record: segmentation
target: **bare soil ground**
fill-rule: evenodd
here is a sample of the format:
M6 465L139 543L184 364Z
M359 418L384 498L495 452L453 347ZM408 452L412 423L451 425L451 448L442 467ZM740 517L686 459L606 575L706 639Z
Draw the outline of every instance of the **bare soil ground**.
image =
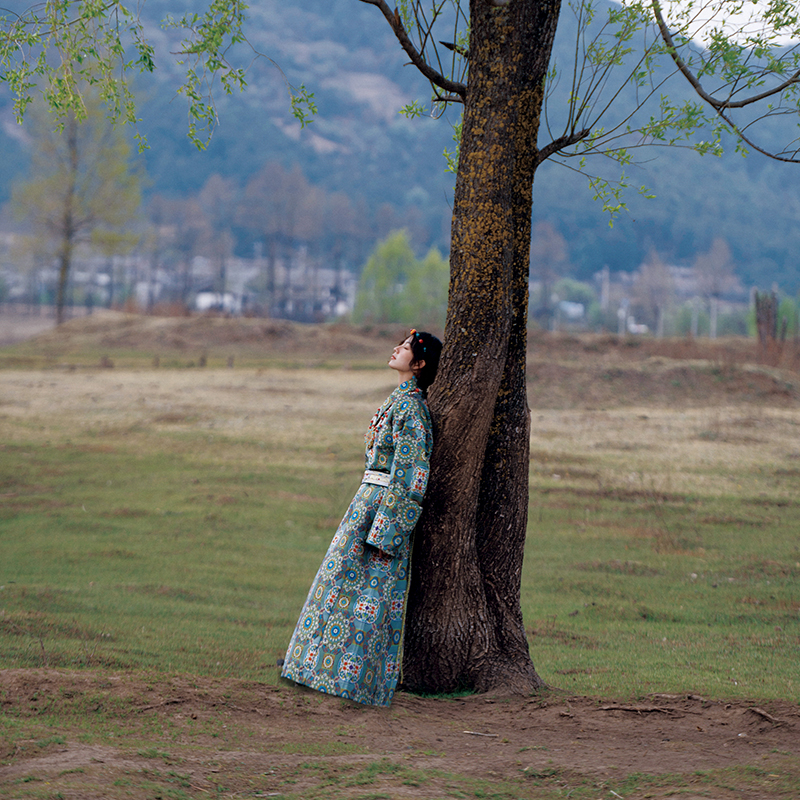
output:
M554 785L612 787L631 773L683 775L681 798L708 797L696 772L751 764L766 776L800 754L800 707L790 702L751 703L710 701L697 696L654 695L635 701L598 700L553 692L541 698L472 696L456 699L427 699L399 693L390 709L372 709L300 689L186 676L148 680L136 676L41 670L6 670L0 676L3 712L25 718L59 712L59 719L75 721L63 740L42 748L33 742L16 742L16 752L0 754L9 766L0 767L0 794L31 776L61 790L61 797L101 798L112 795L86 788L118 785L133 775L174 767L187 783L190 796L217 793L222 786L226 796L281 796L289 785L298 796L316 797L322 772L331 777L376 761L424 771L434 779L419 787L376 774L368 789L391 792L385 797L429 798L448 795L448 776L457 775L491 783L515 782L524 797L526 782L546 779ZM81 714L109 714L125 724L151 732L153 750L115 743L112 735L103 744L80 742ZM761 788L751 791L715 789L713 798L790 797ZM656 785L645 796L655 798L675 796L675 787ZM362 797L362 790L354 788L345 796ZM697 794L689 789L696 780Z
M528 391L531 408L608 408L647 405L692 408L745 403L784 408L800 406L800 341L792 340L766 351L754 340L734 336L717 339L622 337L610 334L530 332L528 356ZM6 366L36 366L34 352L46 357L48 366L112 367L133 353L148 354L163 366L235 365L265 362L312 366L326 364L381 366L394 343L407 331L401 324L359 327L344 324L302 325L280 320L207 316L177 317L145 316L102 310L72 320L54 330L51 320L6 315L0 318L0 346L25 341L24 349L5 355ZM87 352L104 354L94 362L86 362Z

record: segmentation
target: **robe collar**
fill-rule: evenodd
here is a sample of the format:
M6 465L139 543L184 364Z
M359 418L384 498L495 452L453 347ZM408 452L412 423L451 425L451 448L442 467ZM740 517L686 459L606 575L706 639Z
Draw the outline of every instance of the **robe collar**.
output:
M410 395L421 394L421 390L418 388L416 377L412 376L411 378L401 383L393 393L393 394L398 395L405 394Z

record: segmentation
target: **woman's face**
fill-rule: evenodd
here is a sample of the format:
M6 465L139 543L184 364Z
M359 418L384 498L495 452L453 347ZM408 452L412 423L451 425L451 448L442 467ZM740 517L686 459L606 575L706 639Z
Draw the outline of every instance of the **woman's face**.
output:
M414 359L413 352L411 348L411 338L410 336L400 344L395 347L388 363L389 367L396 370L403 375L407 374L409 378L413 373L411 365Z

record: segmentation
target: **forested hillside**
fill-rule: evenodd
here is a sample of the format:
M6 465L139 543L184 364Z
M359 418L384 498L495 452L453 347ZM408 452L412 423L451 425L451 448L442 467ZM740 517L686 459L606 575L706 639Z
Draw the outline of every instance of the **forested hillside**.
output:
M275 60L292 86L303 84L314 93L319 112L311 125L303 130L292 116L282 72L265 57L254 60L248 72L248 90L240 96L217 96L220 123L205 151L199 151L187 138L186 100L174 95L180 76L174 54L178 33L161 28L159 19L182 12L174 4L150 0L143 7L156 46L158 71L140 80L141 126L151 148L143 156L154 194L181 198L198 192L213 173L232 179L241 187L269 161L288 169L297 164L310 182L329 192L346 193L364 225L374 228L375 236L396 224L416 226L414 241L421 251L432 245L447 251L453 175L446 173L442 150L452 147L452 127L459 109L451 109L445 119L405 119L398 110L413 99L427 103L429 88L414 68L408 67L388 25L375 8L353 0L300 0L289 4L266 0L251 7L249 33L253 47ZM657 199L645 200L632 188L626 196L629 210L610 227L585 178L556 163L545 163L536 176L534 220L549 223L568 242L564 271L585 280L606 265L612 270L635 270L653 249L668 263L691 265L698 254L709 250L714 239L723 238L731 248L735 268L743 284L768 288L774 283L793 294L800 284L794 256L800 249L800 168L770 161L757 154L699 157L695 152L664 149L638 152L639 165L628 169L633 186L647 185ZM0 97L2 163L0 167L0 201L9 199L11 178L25 169L26 148L11 115L9 96ZM574 24L566 7L556 46L556 64L568 65L574 46ZM550 104L556 119L569 82L558 85ZM245 238L238 246L243 256L251 253L253 243ZM185 6L201 8L201 0L188 0ZM542 145L550 139L546 130L541 131Z

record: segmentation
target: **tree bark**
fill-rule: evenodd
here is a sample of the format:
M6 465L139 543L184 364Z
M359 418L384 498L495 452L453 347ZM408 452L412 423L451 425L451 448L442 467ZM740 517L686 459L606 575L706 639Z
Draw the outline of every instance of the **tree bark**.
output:
M486 0L471 0L470 66L452 227L450 295L442 361L429 400L436 431L429 490L415 538L403 661L403 684L413 691L444 692L467 689L530 693L544 686L531 661L520 608L520 584L527 517L530 426L525 387L525 367L532 188L536 162L536 140L543 98L543 86L560 8L560 0L518 0L498 7Z

